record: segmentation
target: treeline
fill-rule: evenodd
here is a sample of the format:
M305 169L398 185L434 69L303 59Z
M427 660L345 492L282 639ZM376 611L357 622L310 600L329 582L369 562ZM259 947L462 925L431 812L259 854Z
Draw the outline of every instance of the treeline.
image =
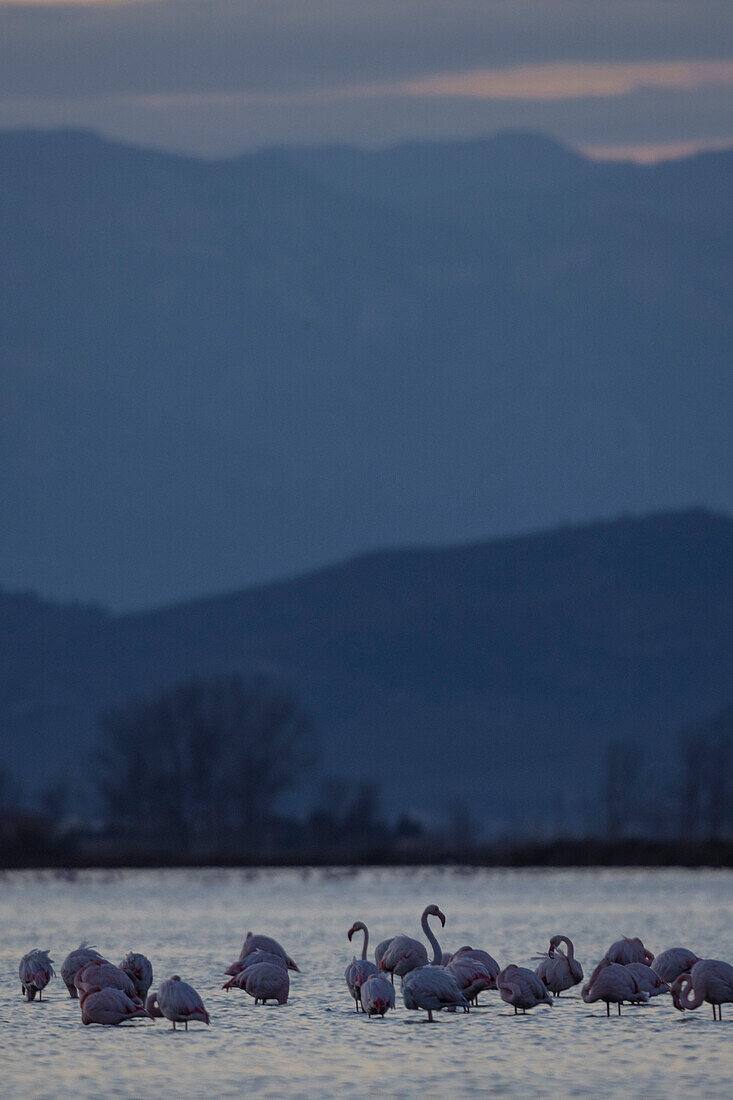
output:
M83 814L75 813L74 799L62 784L43 793L38 813L19 809L18 788L0 768L0 862L5 866L43 863L152 864L158 863L417 862L460 861L491 864L634 862L633 852L659 863L726 863L733 859L733 709L680 731L676 758L646 767L638 747L621 741L608 747L601 799L597 799L595 816L572 837L546 834L539 840L519 831L486 845L468 806L454 801L442 826L428 828L406 814L388 822L381 811L379 786L374 782L328 777L307 797L302 787L312 785L319 753L315 726L295 695L267 679L232 676L189 680L151 698L132 700L100 715L100 749L91 760L87 786L93 795ZM296 796L297 812L283 810L283 796Z
M603 834L611 841L632 837L705 841L733 840L733 706L710 719L683 727L678 733L675 752L667 760L646 762L638 745L626 742L613 742L607 750L603 790L600 802L604 810Z

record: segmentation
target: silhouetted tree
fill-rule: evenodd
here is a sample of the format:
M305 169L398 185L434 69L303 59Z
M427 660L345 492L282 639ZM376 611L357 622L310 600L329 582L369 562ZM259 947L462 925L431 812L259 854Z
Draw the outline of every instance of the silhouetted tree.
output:
M733 836L733 706L709 720L686 727L680 732L680 742L683 778L681 796L681 828L684 835L692 837L721 838Z
M98 758L97 785L107 819L122 834L175 841L183 850L195 844L222 847L253 847L260 844L280 793L297 784L302 771L314 762L316 756L312 726L293 695L260 678L247 684L234 676L185 682L152 699L137 700L105 712L100 719L104 735L104 747Z

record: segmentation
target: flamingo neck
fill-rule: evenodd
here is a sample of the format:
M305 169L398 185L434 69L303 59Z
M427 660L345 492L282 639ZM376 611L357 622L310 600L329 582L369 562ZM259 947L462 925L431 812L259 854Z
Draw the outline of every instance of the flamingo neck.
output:
M565 944L567 949L566 953L566 957L569 962L574 960L574 945L571 939L566 936L562 936L559 941Z
M426 908L422 916L421 925L425 935L433 949L433 954L432 965L437 966L442 965L442 952L437 939L428 924L428 912Z
M367 926L363 923L362 928L364 933L364 937L363 946L361 957L362 961L367 959L367 951L369 939L369 935Z
M692 986L692 978L688 979L680 983L679 1000L684 1009L694 1010L703 1003L704 997L702 992L695 993Z

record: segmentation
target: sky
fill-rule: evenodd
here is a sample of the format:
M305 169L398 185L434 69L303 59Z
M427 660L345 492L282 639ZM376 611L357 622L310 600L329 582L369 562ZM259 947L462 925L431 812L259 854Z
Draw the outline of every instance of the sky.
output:
M87 127L117 139L206 156L226 156L265 145L344 143L375 147L413 139L456 139L480 136L507 128L540 130L598 156L651 160L733 144L733 0L121 0L81 0L77 3L0 0L0 127Z

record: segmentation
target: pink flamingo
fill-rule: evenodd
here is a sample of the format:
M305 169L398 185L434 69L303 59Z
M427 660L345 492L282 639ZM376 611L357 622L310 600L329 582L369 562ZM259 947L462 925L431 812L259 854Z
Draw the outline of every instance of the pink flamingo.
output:
M410 1010L424 1009L428 1011L428 1021L433 1022L433 1011L440 1011L444 1008L455 1008L459 1006L468 1010L468 1001L459 987L454 976L442 966L442 953L439 944L428 923L428 916L437 916L444 928L446 918L437 905L432 904L426 907L421 917L421 926L433 949L433 957L432 964L410 969L403 977L403 999L406 1008ZM396 967L394 972L399 973Z
M285 960L287 968L299 972L299 968L292 958L288 954L279 942L268 936L261 934L253 934L250 930L246 936L239 958L240 961L247 957L251 952L260 951L279 955Z
M67 955L62 964L60 973L71 998L78 998L78 992L74 982L77 972L88 963L94 961L106 962L107 960L94 948L82 942L79 947Z
M254 998L255 1005L261 1002L264 1006L268 1000L274 1000L279 1004L287 1004L289 992L289 982L288 967L271 962L263 961L248 968L240 975L245 991Z
M610 1003L617 1003L618 1015L621 1015L621 1004L625 1001L637 1003L646 1003L649 999L649 993L640 989L637 980L624 964L610 963L605 956L599 963L581 992L581 996L584 1002L591 1003L601 1000L606 1002L607 1016L610 1016Z
M395 974L402 977L413 970L427 965L428 955L425 946L419 941L403 934L382 942L376 950L381 953L377 961L378 970L389 972L393 983ZM442 964L442 955L440 960Z
M604 956L609 962L624 965L634 962L640 962L650 966L654 957L652 952L646 949L641 939L624 937L610 946Z
M689 973L678 976L671 986L674 1007L681 1011L697 1009L705 1001L712 1005L714 1018L722 1019L722 1003L733 1003L733 966L723 961L704 959L695 963Z
M663 951L653 959L651 967L665 982L671 983L682 974L688 973L700 959L695 953L685 948L677 947Z
M138 995L134 984L129 975L113 964L103 961L92 961L77 971L74 981L80 996L86 992L108 988L117 989L124 993L134 1002L142 1004L142 1000Z
M515 1016L521 1008L523 1015L528 1010L540 1004L547 1004L552 1006L552 999L546 987L537 975L529 969L510 964L496 976L496 985L502 999L507 1003L513 1005Z
M382 959L393 942L394 937L391 937L380 942L374 950L374 960L378 969L383 969L380 965ZM390 974L392 981L393 983L393 975Z
M178 975L173 975L171 979L161 982L157 994L157 1002L163 1016L172 1021L174 1030L176 1030L176 1022L183 1022L187 1031L189 1021L198 1020L208 1025L210 1021L209 1015L205 1008L200 995L189 985L181 980Z
M479 994L484 991L495 987L495 974L492 974L484 961L475 957L471 954L454 953L447 964L443 962L444 968L452 974L465 997L470 1002L477 1003Z
M395 994L393 985L385 978L375 972L365 980L361 987L361 1000L363 1011L369 1016L378 1015L383 1018L387 1011L395 1008Z
M350 992L355 1001L355 1009L358 1014L361 1001L361 988L366 979L377 974L377 966L367 959L367 954L369 938L368 928L363 922L357 921L352 925L347 934L350 942L356 931L364 931L364 937L362 953L360 960L354 956L345 971L345 979Z
M139 997L144 1002L153 980L153 969L150 961L144 954L129 952L119 965L120 969L129 976Z
M40 1002L42 999L42 992L55 974L48 950L34 949L23 957L19 965L19 976L23 994L29 1003L33 1000L38 992Z
M278 966L282 969L287 971L287 967L283 957L267 952L256 951L252 953L229 968L227 973L232 973L230 980L223 985L221 989L228 990L235 988L244 989L245 974L251 968L265 962Z
M633 974L640 989L649 993L650 998L656 996L666 993L670 991L669 985L650 967L640 962L626 964L626 969Z
M565 935L556 935L551 938L547 956L543 957L535 971L536 974L554 996L559 996L563 991L571 988L581 982L583 978L583 970L581 965L575 958L573 941ZM558 948L561 943L566 944L566 953Z
M491 988L495 988L495 980L501 968L497 961L487 952L481 949L475 949L469 946L463 946L449 957L447 963L444 955L443 965L446 965L456 959L466 957L472 958L482 962L492 977L492 984Z
M106 1025L117 1025L133 1018L150 1018L150 1014L138 1003L133 1002L124 992L115 988L105 988L100 990L96 989L82 992L80 999L81 1014L82 1022L86 1025L94 1023Z

